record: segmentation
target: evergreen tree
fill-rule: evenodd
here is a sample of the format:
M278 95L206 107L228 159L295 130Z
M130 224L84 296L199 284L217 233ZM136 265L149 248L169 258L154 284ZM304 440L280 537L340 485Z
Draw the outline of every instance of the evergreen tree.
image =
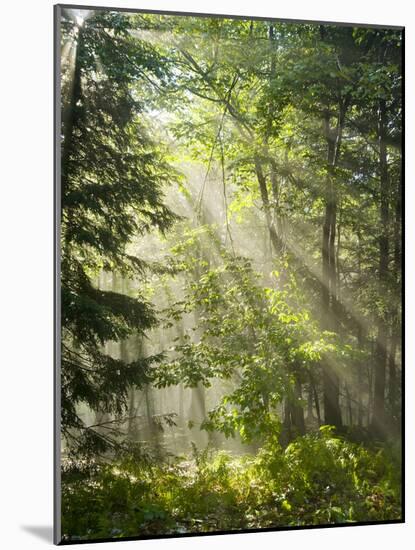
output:
M128 253L128 245L134 237L155 229L165 232L176 217L163 203L163 186L171 180L171 170L149 138L141 115L142 105L135 99L133 91L143 87L142 74L144 70L157 78L162 78L156 53L149 46L131 36L132 18L116 13L98 11L81 26L68 17L62 24L63 46L70 44L73 52L62 67L62 181L61 265L62 321L62 432L74 453L93 454L103 452L117 444L115 438L83 423L77 412L79 405L83 404L94 410L120 417L127 408L128 387L147 384L149 367L161 357L139 358L130 362L112 357L104 351L104 343L124 339L134 331L141 334L155 325L157 321L151 306L141 295L133 298L121 293L101 290L94 282L100 270L117 272L128 278L140 275L146 268L145 262Z

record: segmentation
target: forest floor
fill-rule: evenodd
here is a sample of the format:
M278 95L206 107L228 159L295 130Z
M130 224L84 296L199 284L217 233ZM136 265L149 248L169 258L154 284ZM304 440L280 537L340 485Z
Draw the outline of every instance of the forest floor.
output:
M276 445L269 445L261 449L257 455L235 456L225 451L195 450L191 456L176 458L171 464L137 461L131 457L117 463L97 466L92 470L69 469L63 477L63 531L66 540L92 539L227 531L252 529L384 521L399 521L401 517L399 451L392 446L368 448L334 436L328 431L299 438L283 450Z

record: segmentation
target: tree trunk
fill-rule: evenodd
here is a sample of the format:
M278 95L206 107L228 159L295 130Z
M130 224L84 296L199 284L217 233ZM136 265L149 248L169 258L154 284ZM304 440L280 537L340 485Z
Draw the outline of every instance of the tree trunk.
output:
M287 446L289 442L293 439L292 433L291 410L289 398L285 397L283 401L283 409L282 413L283 417L281 432L279 437L279 441L282 447Z
M386 135L386 101L380 98L379 103L378 131L379 153L380 185L380 230L381 232L379 240L379 280L381 293L384 288L387 281L389 261L389 202L390 196L387 158ZM385 434L385 394L386 378L387 356L387 327L384 313L378 314L374 380L374 395L372 424L375 435L382 438Z
M296 435L305 435L305 430L304 409L301 402L302 396L302 385L297 375L295 380L294 393L294 400L291 405L291 414L293 427L295 430Z
M335 316L334 300L336 299L336 272L334 248L336 224L336 203L331 189L330 192L331 198L326 201L325 218L323 229L323 245L322 249L323 269L323 294L322 301L323 305L324 325L325 329L331 331L336 331L337 327L337 322ZM340 393L339 388L340 382L338 374L333 367L328 361L324 361L323 370L324 418L325 423L330 425L341 427L342 423L339 399Z
M267 227L273 248L276 254L280 254L283 248L283 244L281 239L277 232L277 231L272 214L266 180L263 170L262 163L259 157L255 156L254 160L255 172L257 177L262 203L264 210Z
M363 401L362 397L363 389L363 375L362 368L363 370L363 365L360 359L357 366L358 371L357 376L358 381L357 398L358 403L357 418L357 423L359 427L363 427ZM363 332L362 327L359 323L358 328L358 333L357 338L359 350L363 349Z
M63 139L61 151L61 176L62 198L67 191L70 157L73 144L73 129L76 122L80 115L80 107L78 104L82 97L81 74L81 60L83 45L83 36L82 29L79 29L76 47L76 51L74 63L73 76L68 84L68 88L65 93L66 97L63 108L62 117L62 131Z
M396 328L394 325L392 329L390 350L389 357L389 363L388 367L389 371L389 390L388 397L389 405L392 417L391 421L392 424L396 424L397 416L397 401L398 387L396 362L397 340L397 336L395 332Z
M357 399L358 403L357 408L357 423L359 427L363 427L363 369L364 365L362 360L359 360L357 364L357 382L358 380ZM361 243L361 229L359 224L357 229L358 247L357 253L358 269L358 276L360 281L362 277ZM358 319L357 328L357 337L358 347L359 351L362 351L364 347L364 339L363 328L361 323Z
M353 426L353 412L351 396L348 384L346 382L345 384L345 388L346 400L348 416L349 426Z
M399 309L395 303L391 313L392 324L390 342L389 365L389 387L388 400L392 418L393 427L399 426L398 395L398 373L396 363L396 356L400 341L400 335L401 325ZM397 287L400 283L401 279L401 230L402 212L401 189L401 180L402 176L400 170L400 175L396 191L395 204L395 215L393 231L394 251L394 261L393 274Z
M189 419L194 425L196 429L192 436L196 441L199 446L205 446L209 440L209 434L205 431L200 429L200 425L206 419L206 408L205 387L200 383L195 387L191 389L191 401L189 409Z
M305 427L304 410L301 402L302 396L302 386L298 374L294 378L294 385L292 389L292 395L285 397L283 404L283 421L282 430L280 438L280 442L284 447L286 445L296 437L300 435L304 435L306 431Z
M312 391L314 401L314 405L316 410L317 418L319 426L322 424L320 402L315 382L313 375L309 372L310 387Z
M334 186L334 171L338 160L346 107L344 103L339 106L339 115L335 131L330 126L330 116L327 111L323 119L323 129L327 144L327 172L325 200L325 212L322 235L322 304L323 326L327 331L338 331L336 255L335 245L336 235L337 195ZM328 361L323 360L323 385L324 419L325 423L341 429L342 421L339 399L340 395L340 382L338 374L335 369Z
M313 407L313 402L314 400L313 389L310 383L308 387L307 398L307 416L306 418L308 422L312 422L314 420Z
M199 383L196 387L192 388L191 401L189 411L189 418L193 421L199 425L204 420L206 416L205 393L205 389L203 385Z

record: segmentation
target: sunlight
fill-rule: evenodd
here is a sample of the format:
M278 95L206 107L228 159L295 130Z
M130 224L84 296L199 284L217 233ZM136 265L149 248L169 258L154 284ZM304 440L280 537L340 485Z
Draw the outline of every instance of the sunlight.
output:
M287 25L266 20L216 19L123 11L62 8L60 89L61 129L56 138L61 151L61 336L59 381L62 454L61 529L64 542L208 532L400 520L401 510L399 473L401 468L400 443L402 350L400 285L401 273L400 153L391 143L400 132L400 30L379 30L375 41L370 28L335 27L324 33L322 23ZM380 54L387 70L377 71ZM376 139L377 149L365 145Z
M79 15L76 15L75 18L76 22L79 27L82 27L83 25L85 20L83 16Z
M93 10L83 9L65 9L64 13L75 23L78 28L82 27L87 19L93 14Z

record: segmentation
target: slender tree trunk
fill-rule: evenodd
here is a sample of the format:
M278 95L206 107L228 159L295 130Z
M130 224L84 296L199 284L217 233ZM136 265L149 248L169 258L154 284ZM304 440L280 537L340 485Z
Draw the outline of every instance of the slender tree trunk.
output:
M349 426L353 426L353 412L352 405L351 396L348 384L346 382L345 384L345 390L347 407Z
M294 383L291 394L284 399L283 410L283 422L282 431L280 439L282 445L287 445L291 440L300 435L304 435L306 431L305 427L304 410L302 403L302 385L298 373L293 373Z
M302 385L300 381L298 376L296 376L294 388L294 400L291 406L291 411L292 423L297 435L305 435L305 430L304 409L301 402L302 398Z
M70 157L73 144L73 129L81 114L79 105L78 104L82 97L81 74L81 60L83 45L83 33L80 27L78 34L74 64L73 77L69 80L67 89L64 94L64 100L62 116L62 129L63 139L61 157L61 176L62 196L64 197L67 191L68 179L68 174L70 171Z
M193 436L198 444L202 446L206 445L211 438L209 434L205 431L200 429L200 425L206 419L206 404L205 387L200 382L197 386L191 389L191 400L189 410L189 418L195 426L196 430Z
M395 326L392 327L391 342L388 362L389 378L389 393L388 395L389 405L392 415L392 422L395 423L396 419L397 410L396 409L398 388L397 379L396 355L397 347L397 336L395 332L396 328Z
M309 373L309 384L310 398L312 402L314 405L316 412L319 427L322 423L321 412L320 402L318 393L314 377L310 371Z
M363 375L362 368L363 370L363 365L361 360L358 361L357 370L358 368L357 377L358 382L357 395L358 406L357 415L357 423L359 427L363 427L363 401L362 397L363 391ZM363 350L363 333L361 325L359 323L358 327L358 331L357 338L359 350Z
M205 389L203 385L199 383L196 387L192 388L191 402L189 412L189 418L199 424L205 419L206 415L205 393Z
M335 131L330 126L330 115L326 113L323 120L323 129L327 144L327 174L325 200L325 211L322 235L322 295L323 327L327 330L336 332L338 330L336 252L335 248L336 236L337 196L334 186L334 171L338 160L346 107L343 103L339 108L339 116ZM342 423L340 404L340 383L339 376L334 367L327 360L323 362L323 384L324 418L325 423L340 428Z
M314 401L316 410L317 418L320 427L321 423L322 425L321 410L320 403L318 394L316 386L314 382L314 380L312 380L312 385L314 397Z
M401 326L399 309L396 303L391 312L392 325L391 328L389 360L389 392L388 397L389 405L392 415L392 421L395 426L399 425L398 418L399 415L397 407L398 403L398 373L396 363L396 356L400 340L400 332ZM393 231L394 253L394 265L393 270L394 280L397 286L400 284L401 276L401 230L402 212L401 189L401 171L400 171L395 200L395 214Z
M313 390L311 384L309 384L307 394L307 414L306 418L308 422L312 422L314 420L313 407L313 403L314 399Z
M184 423L184 386L182 382L179 385L179 414L178 412L179 418L179 425L183 427Z
M387 159L386 134L386 105L385 100L379 99L378 124L379 159L380 179L380 230L381 232L379 240L379 280L381 292L385 287L387 281L389 262L389 202L390 198L388 166ZM376 357L374 377L374 395L372 423L375 434L379 437L384 436L386 419L385 414L385 398L387 355L387 340L388 338L385 314L381 313L378 317L377 329L376 352Z
M277 255L280 254L283 248L283 244L281 239L277 232L277 231L272 214L266 180L263 170L262 163L259 157L255 155L254 162L255 170L258 183L267 226L273 248Z
M367 425L370 426L371 424L371 417L373 409L373 398L374 394L373 390L374 382L374 375L376 356L375 358L376 340L371 338L370 345L370 360L368 364L367 374L368 378L368 398L367 421Z
M325 219L323 227L323 245L322 249L323 269L323 314L325 317L324 325L327 330L336 331L337 327L337 323L335 318L334 301L336 298L336 273L334 249L335 235L336 211L336 203L331 190L332 197L328 199L326 204ZM341 427L342 423L339 399L340 393L339 387L340 383L339 377L332 365L325 361L323 367L324 418L326 423L337 427Z
M285 397L283 401L283 409L282 413L283 417L282 423L282 427L279 439L281 445L284 447L293 439L292 433L292 429L291 410L290 401L288 397Z
M359 360L357 364L357 399L358 403L357 408L357 423L359 427L363 427L363 369L364 365L362 360ZM357 230L358 248L357 252L358 270L358 277L360 282L362 275L361 246L361 230L359 224ZM361 323L358 319L357 326L357 337L358 347L359 351L362 351L364 347L364 341L363 328Z

